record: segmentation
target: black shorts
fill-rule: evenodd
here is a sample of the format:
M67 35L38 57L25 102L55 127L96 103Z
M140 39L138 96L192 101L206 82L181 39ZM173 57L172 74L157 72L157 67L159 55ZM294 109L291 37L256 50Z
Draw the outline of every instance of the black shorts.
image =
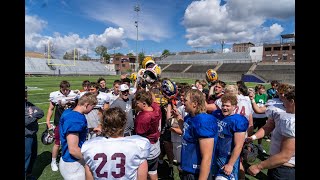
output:
M171 131L167 128L165 128L165 129L161 135L160 136L160 141L163 142L164 141L171 142Z
M156 171L158 169L158 165L159 157L156 157L156 158L148 160L147 159L148 167L148 171Z
M259 129L265 125L268 118L266 117L264 118L253 118L253 121L254 129L258 128Z

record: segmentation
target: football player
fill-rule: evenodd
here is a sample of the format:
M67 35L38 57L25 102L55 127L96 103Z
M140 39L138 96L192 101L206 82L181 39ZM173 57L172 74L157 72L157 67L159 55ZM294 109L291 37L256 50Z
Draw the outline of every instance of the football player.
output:
M85 94L79 99L76 107L72 109L69 109L63 112L60 119L59 126L61 145L61 156L59 164L60 172L62 176L65 180L70 179L85 179L85 171L84 167L83 158L80 149L82 145L86 140L87 132L88 131L87 126L87 122L86 118L84 114L90 113L95 106L98 102L97 98L95 94L90 92Z
M237 96L234 94L226 93L220 99L222 104L221 108L211 113L218 119L219 132L218 141L216 145L215 156L216 160L214 161L213 172L215 177L219 179L240 179L238 178L240 167L240 155L244 144L245 136L249 123L245 116L234 112L237 107Z
M118 107L110 108L103 113L102 130L103 137L101 136L86 141L83 145L81 149L85 162L86 179L128 179L132 180L141 179L147 179L148 166L147 159L150 153L150 143L148 139L137 135L128 136L124 137L124 132L127 121L127 116L125 111Z
M66 109L75 107L75 101L78 96L74 91L70 89L70 84L68 81L64 80L60 82L60 90L58 91L51 92L49 96L49 101L50 101L46 119L46 124L49 129L54 128L51 126L55 126L54 130L55 140L52 150L52 156L51 167L52 171L58 171L58 168L56 160L59 151L60 145L59 124L60 118L62 114ZM54 122L53 125L50 123L51 118L54 113Z

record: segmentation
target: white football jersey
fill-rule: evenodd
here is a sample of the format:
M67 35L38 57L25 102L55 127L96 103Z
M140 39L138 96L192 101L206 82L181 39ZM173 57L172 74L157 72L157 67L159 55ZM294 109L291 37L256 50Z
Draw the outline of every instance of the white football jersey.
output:
M254 111L253 111L250 99L245 96L241 95L237 95L237 106L234 111L235 114L239 114L244 115L249 121L249 116L251 113L252 115ZM222 105L221 98L220 98L214 102L221 110Z
M108 97L107 93L99 91L98 95L97 96L98 103L95 107L95 109L103 108L104 104L108 102L109 101L109 97ZM86 90L85 92L81 92L80 95L80 97L84 95L86 92L87 94Z
M265 105L267 108L266 107L266 111L265 113L267 117L272 119L271 114L275 112L284 112L286 111L282 101L278 98L271 98L273 99L269 99Z
M107 93L107 101L109 104L110 105L119 97L119 93L118 95L116 95L112 92L108 92L110 93Z
M81 149L85 162L90 168L93 173L94 179L103 179L126 180L137 180L137 170L139 166L142 162L146 160L149 155L151 145L149 140L145 138L138 135L134 135L130 136L118 138L113 138L97 137L89 140L84 143Z
M78 98L78 94L76 93L72 90L71 90L69 94L66 96L59 91L55 91L50 93L49 97L49 101L53 102L54 104L58 104L60 100L61 101L73 101Z

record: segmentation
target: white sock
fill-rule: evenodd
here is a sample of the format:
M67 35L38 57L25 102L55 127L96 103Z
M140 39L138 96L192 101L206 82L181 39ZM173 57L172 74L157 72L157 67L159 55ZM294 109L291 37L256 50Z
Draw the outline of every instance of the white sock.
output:
M52 158L52 162L50 163L55 162L56 162L56 158Z

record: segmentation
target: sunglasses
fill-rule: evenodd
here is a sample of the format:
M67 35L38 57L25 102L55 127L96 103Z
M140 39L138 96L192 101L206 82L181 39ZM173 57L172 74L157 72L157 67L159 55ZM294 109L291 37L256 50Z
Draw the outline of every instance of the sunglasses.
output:
M123 93L129 93L129 90L124 90L126 91L120 91Z

